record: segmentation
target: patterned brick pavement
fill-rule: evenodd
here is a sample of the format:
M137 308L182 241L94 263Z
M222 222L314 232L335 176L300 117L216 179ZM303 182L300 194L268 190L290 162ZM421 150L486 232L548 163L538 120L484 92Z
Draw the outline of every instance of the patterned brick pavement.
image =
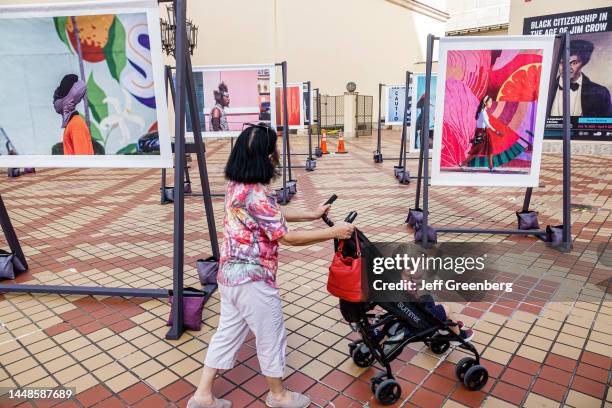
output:
M577 156L573 157L573 251L563 255L533 238L486 235L442 235L441 241L494 242L502 255L497 268L515 282L515 292L488 302L457 303L452 306L466 324L477 331L475 341L492 378L481 392L469 392L453 378L454 365L463 355L458 349L440 357L419 344L407 347L393 366L403 388L402 401L395 406L446 407L472 406L505 407L522 405L528 407L611 407L612 304L606 292L612 272L612 257L606 248L612 234L610 171L612 157ZM206 306L202 331L186 333L178 342L164 340L169 307L165 300L14 294L0 295L0 387L77 387L77 398L66 402L23 401L15 404L0 400L0 406L41 407L149 407L184 406L198 379L203 357L218 320L219 303L216 293ZM159 205L159 170L47 169L15 179L1 179L0 188L30 263L30 272L20 275L16 282L158 288L171 287L172 239L172 206ZM332 255L331 243L281 250L279 276L289 337L287 384L310 395L317 407L376 407L368 381L378 370L357 368L347 354L347 342L355 337L339 313L336 300L325 291L327 267ZM357 223L373 241L411 241L412 233L403 223L415 193L414 184L402 187L393 178L393 161L373 165L374 138L347 139L349 154L319 158L315 173L294 170L300 190L290 206L312 206L336 192L340 196L332 213L338 219L351 210L359 211ZM434 225L515 227L515 212L522 203L523 190L503 188L435 188L431 191L431 218ZM248 339L240 351L238 367L222 375L215 385L217 395L231 399L236 407L264 407L265 383L258 370L253 338ZM561 156L545 155L540 187L533 192L532 208L539 211L541 225L561 223ZM198 286L194 261L211 253L201 198L186 199L186 286ZM213 191L223 191L222 169L230 144L211 140L207 149ZM398 154L399 132L384 131L383 153L387 158ZM218 227L222 218L222 200L213 200ZM294 137L294 150L305 152L305 137ZM296 225L302 229L323 225L320 221ZM293 164L302 164L305 156L296 156ZM409 159L409 167L414 170L417 161Z

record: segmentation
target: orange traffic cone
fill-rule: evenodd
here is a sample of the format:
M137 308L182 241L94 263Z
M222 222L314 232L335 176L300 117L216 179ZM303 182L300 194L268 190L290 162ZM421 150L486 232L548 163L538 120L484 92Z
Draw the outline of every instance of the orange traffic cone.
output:
M336 154L341 154L348 153L348 152L345 148L344 136L343 131L340 131L339 134L338 144Z
M321 145L321 150L322 154L329 154L329 152L327 149L326 134L326 130L322 130Z

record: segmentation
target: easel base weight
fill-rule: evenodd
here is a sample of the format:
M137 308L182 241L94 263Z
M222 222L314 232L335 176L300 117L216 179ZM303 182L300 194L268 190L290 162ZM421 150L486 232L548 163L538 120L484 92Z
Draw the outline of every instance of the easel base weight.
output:
M307 159L306 161L305 170L308 171L314 171L316 167L316 160L312 159Z
M181 328L175 327L171 327L165 336L165 340L178 340L185 331L181 324ZM207 285L202 288L204 300L205 305L209 299L215 291L217 289L217 285Z

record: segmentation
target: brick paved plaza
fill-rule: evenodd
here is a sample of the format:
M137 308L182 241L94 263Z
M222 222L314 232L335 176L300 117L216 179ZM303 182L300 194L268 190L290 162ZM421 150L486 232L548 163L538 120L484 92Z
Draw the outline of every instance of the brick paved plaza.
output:
M479 406L492 407L611 407L612 395L609 391L612 362L612 303L608 294L612 265L609 243L612 232L610 171L612 156L574 156L572 161L573 251L563 254L532 237L491 235L441 235L439 240L495 243L501 255L498 267L515 285L515 291L494 301L453 305L462 321L476 330L475 342L492 377L482 391L468 392L454 377L454 365L464 354L457 350L438 357L421 344L411 344L393 364L403 390L400 406L439 407ZM115 298L17 294L0 294L0 387L76 387L78 397L55 407L184 407L199 378L208 343L218 322L219 300L217 292L205 306L203 330L185 333L179 341L166 341L167 299ZM171 288L173 205L159 205L160 170L41 169L35 174L1 180L1 191L31 267L17 279L17 283L158 288ZM317 407L378 407L371 393L369 380L378 370L357 368L347 354L348 341L357 337L339 315L338 300L326 292L327 268L334 252L331 242L312 246L281 248L279 277L289 338L287 385L310 396ZM373 164L374 136L347 140L349 154L327 156L317 161L316 172L295 169L299 191L289 206L314 206L336 193L339 197L331 213L337 220L353 209L359 213L356 223L373 241L411 242L414 232L403 223L415 196L415 183L400 186L392 175L395 161ZM508 188L434 188L431 192L431 221L434 225L514 228L525 190ZM233 401L235 407L264 407L266 384L259 370L252 336L241 348L238 366L216 381L216 394ZM561 155L544 154L540 188L534 190L532 204L544 226L561 224ZM202 199L186 198L185 286L199 286L194 260L211 255ZM213 192L224 191L222 169L229 152L229 141L214 140L206 145ZM384 131L383 153L387 158L399 154L399 132ZM11 404L2 400L0 406L46 407L54 404L27 401ZM222 198L213 199L218 232L223 217ZM305 153L306 137L293 136L293 152ZM297 225L303 229L324 225L319 221ZM409 160L409 168L416 175L416 160ZM303 164L304 156L294 156L294 164ZM336 151L333 139L329 150Z

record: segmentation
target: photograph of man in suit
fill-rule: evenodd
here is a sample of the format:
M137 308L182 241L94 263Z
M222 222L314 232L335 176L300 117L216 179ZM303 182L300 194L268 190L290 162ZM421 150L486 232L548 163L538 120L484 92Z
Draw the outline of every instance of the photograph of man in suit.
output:
M612 103L609 90L605 87L590 80L582 71L582 70L589 62L595 46L589 41L576 39L570 41L570 112L571 116L594 117L608 117L612 116ZM560 64L557 80L558 85L552 106L551 112L551 116L563 116L562 89L562 82L559 77L563 74L563 65Z

